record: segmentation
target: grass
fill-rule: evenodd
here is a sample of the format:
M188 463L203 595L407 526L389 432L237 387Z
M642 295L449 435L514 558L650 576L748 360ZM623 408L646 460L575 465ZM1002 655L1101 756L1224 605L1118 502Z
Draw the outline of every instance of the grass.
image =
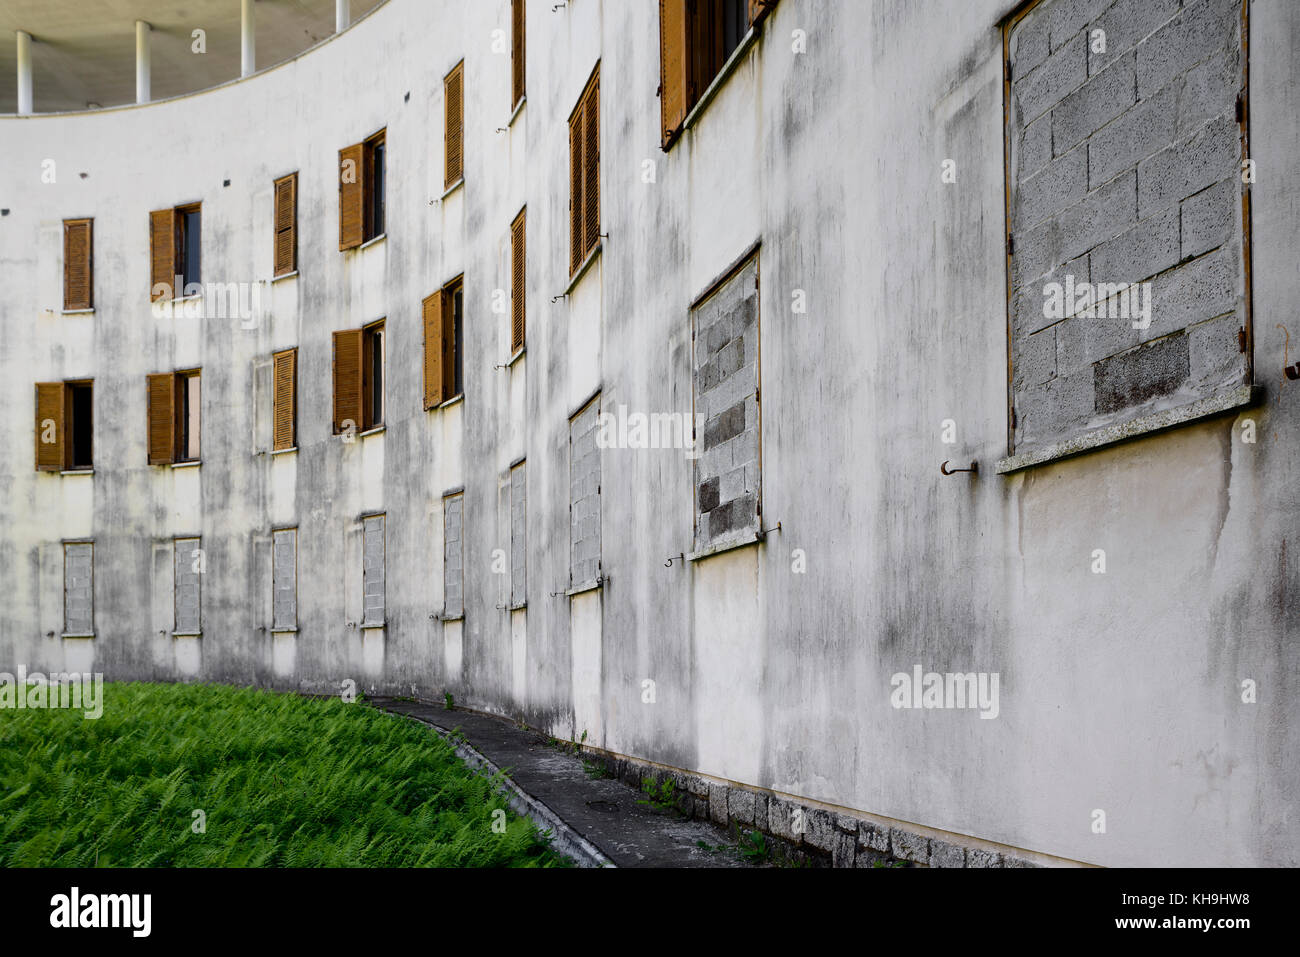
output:
M0 866L234 867L429 866L465 867L566 866L567 861L550 851L532 823L513 814L490 780L468 770L439 736L415 723L354 704L216 685L105 684L104 716L94 721L73 710L0 710Z

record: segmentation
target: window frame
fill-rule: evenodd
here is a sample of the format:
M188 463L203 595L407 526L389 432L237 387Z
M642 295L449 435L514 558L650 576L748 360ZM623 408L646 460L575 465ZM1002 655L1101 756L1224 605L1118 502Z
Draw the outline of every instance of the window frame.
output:
M63 619L62 638L93 638L95 634L95 543L93 539L67 539L62 542L64 563L63 586L64 595L63 602ZM90 550L89 575L90 630L85 632L74 632L69 629L68 612L68 550L70 546L88 546Z
M443 358L442 366L444 405L463 398L465 386L464 365L464 273L442 286Z
M175 420L174 445L172 465L181 465L201 462L202 412L202 400L201 367L176 371L173 375L175 386L173 405ZM192 457L189 453L190 423L191 416L187 414L190 410L189 380L196 380L198 384L197 436L195 438L196 452Z
M362 339L362 433L383 428L386 411L386 349L385 318L361 326ZM379 382L375 382L376 368ZM374 407L378 398L378 412ZM378 356L374 353L378 343Z

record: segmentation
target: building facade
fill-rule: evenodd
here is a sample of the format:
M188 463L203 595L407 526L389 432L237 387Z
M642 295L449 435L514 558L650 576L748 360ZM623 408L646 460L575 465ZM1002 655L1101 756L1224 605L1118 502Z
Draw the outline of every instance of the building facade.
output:
M1286 0L976 0L969 2L392 0L293 60L205 92L125 108L1 117L0 474L0 662L48 672L101 671L108 680L216 681L331 694L345 688L454 701L701 782L712 813L806 842L849 864L873 847L925 863L1300 864L1300 714L1296 505L1300 274L1295 258L1300 182L1300 9Z

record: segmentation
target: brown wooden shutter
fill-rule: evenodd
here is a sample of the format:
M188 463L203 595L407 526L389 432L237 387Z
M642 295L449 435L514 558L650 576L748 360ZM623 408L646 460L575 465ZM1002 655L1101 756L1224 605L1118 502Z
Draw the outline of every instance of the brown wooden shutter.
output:
M584 256L594 249L600 239L599 131L599 75L592 80L584 109L584 130L583 163L584 170L583 203L584 232L583 251Z
M170 373L148 375L148 461L150 465L170 464L175 460L175 375Z
M275 181L275 201L274 274L280 276L293 272L296 268L296 190L297 174L295 173Z
M422 301L424 365L424 409L428 410L437 407L444 400L443 387L442 294L440 290Z
M583 159L582 152L584 111L581 104L570 120L569 136L571 173L570 180L571 260L570 268L571 274L576 272L583 260L583 204L582 200L583 172Z
M363 206L365 181L364 158L364 144L356 144L339 150L339 250L355 248L364 242L364 229Z
M176 264L175 209L167 209L150 212L151 262L151 301L170 298L179 298L184 291L172 289L175 280ZM165 286L167 291L163 292L158 291L160 286Z
M463 62L449 73L445 80L445 187L449 188L463 177Z
M363 332L359 329L337 331L333 335L333 375L334 379L333 422L335 435L347 431L349 421L353 431L361 431L363 427L362 377L363 355Z
M525 94L525 64L526 60L525 21L525 0L512 0L512 109L516 107Z
M776 4L777 0L748 0L748 19L751 26L758 24L764 19Z
M525 211L521 211L512 226L511 245L511 306L512 310L511 337L511 350L512 354L523 348L525 339L526 239L525 225Z
M64 220L64 310L92 309L92 219Z
M296 440L296 349L291 349L275 354L274 360L273 439L273 447L276 451L294 448Z
M50 383L37 383L35 387L35 468L39 471L62 471L65 466L65 396L66 388L64 382Z
M660 24L661 82L660 87L662 134L662 145L666 150L678 133L688 110L686 91L687 81L688 46L686 0L660 0Z

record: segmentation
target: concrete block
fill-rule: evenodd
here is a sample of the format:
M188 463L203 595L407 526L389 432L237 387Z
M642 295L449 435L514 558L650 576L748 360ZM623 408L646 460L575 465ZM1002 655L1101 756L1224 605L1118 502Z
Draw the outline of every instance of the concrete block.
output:
M1177 90L1171 86L1148 100L1141 100L1132 108L1092 136L1087 143L1089 158L1089 189L1095 189L1145 159L1168 147L1175 139Z
M1056 374L1057 349L1056 344L1056 327L1048 327L1017 342L1013 357L1013 381L1017 389L1046 382Z
M1141 218L1145 218L1164 206L1176 203L1229 176L1240 174L1240 147L1236 123L1231 116L1223 116L1213 121L1189 138L1146 159L1138 166L1138 205Z
M775 836L797 843L801 842L803 837L803 831L797 833L793 828L793 819L794 805L789 801L771 796L768 800L768 817L769 831Z
M891 828L891 839L892 855L896 858L922 864L928 864L929 856L929 839L915 833L897 828Z
M1089 73L1094 76L1111 63L1128 52L1178 14L1181 0L1118 0L1101 12L1095 21L1089 25L1090 40L1095 29L1104 30L1106 45L1105 52L1094 52L1089 43Z
M1074 203L1087 192L1088 170L1086 149L1077 149L1052 162L1040 172L1017 183L1013 201L1013 228L1022 229L1034 225Z
M966 853L966 868L1002 868L1002 855L997 852L992 852L980 849L968 849Z
M965 848L939 839L930 839L929 867L961 868L966 866L966 853Z
M1026 73L1020 73L1012 60L1013 73L1012 94L1013 108L1021 122L1029 123L1050 109L1066 95L1083 83L1087 75L1087 49L1084 36L1081 34L1050 55L1039 67Z
M1208 394L1222 387L1241 382L1245 371L1245 354L1240 351L1237 334L1243 323L1236 313L1191 326L1187 332L1189 343L1190 384L1199 394Z
M1099 362L1094 367L1095 400L1097 413L1110 413L1140 405L1146 401L1176 392L1189 377L1188 338L1182 334L1176 334Z
M1214 117L1231 116L1235 123L1235 102L1242 83L1241 51L1239 47L1224 51L1193 67L1180 77L1176 131L1176 136L1183 137L1189 135Z
M1219 246L1238 235L1238 213L1241 203L1240 178L1233 176L1190 197L1181 202L1181 253L1183 257L1197 256Z
M1010 36L1009 54L1014 65L1017 76L1026 76L1045 61L1050 53L1048 30L1048 18L1041 9L1032 12L1018 24Z
M1015 244L1015 273L1017 286L1023 286L1062 264L1078 257L1099 243L1122 232L1137 219L1136 172L1130 171L1088 194L1072 206L1039 225L1016 235Z
M1091 24L1101 11L1107 7L1112 0L1052 0L1046 5L1050 48L1055 51L1060 48Z
M848 837L842 834L836 829L832 813L819 808L810 808L805 810L805 822L806 828L803 838L805 843L824 851L833 852L841 837Z
M760 831L769 832L768 801L768 795L757 792L754 796L754 827Z
M1130 283L1146 279L1177 264L1181 258L1179 213L1177 207L1169 208L1139 222L1127 231L1091 250L1091 265L1094 283Z
M881 854L889 854L891 849L890 840L890 827L879 825L861 820L858 830L858 840L860 847L872 850Z
M1113 62L1078 89L1067 96L1052 110L1053 148L1055 155L1063 155L1136 103L1134 77L1134 56L1130 54Z
M718 492L721 501L731 501L743 495L748 489L746 485L747 468L743 465L733 468L722 477Z
M1243 282L1240 265L1240 256L1236 245L1229 244L1162 274L1155 279L1153 289L1152 324L1142 338L1152 339L1203 320L1223 315L1238 308L1241 301Z
M1199 63L1214 52L1240 45L1240 0L1198 0L1184 4L1183 11L1137 46L1137 81L1139 98L1145 98L1163 87L1191 65Z
M1015 145L1017 181L1021 182L1044 168L1053 159L1051 114L1044 114L1023 129Z
M720 478L715 476L702 483L699 487L697 506L700 512L707 512L717 508L720 502Z
M710 818L713 822L724 826L728 824L729 820L727 789L724 785L710 784L709 789L709 810Z
M752 826L754 822L754 793L738 788L731 788L728 793L727 800L727 813L729 819L738 823Z
M849 868L854 867L856 854L856 841L853 835L840 832L836 834L832 854L832 866L836 868Z

